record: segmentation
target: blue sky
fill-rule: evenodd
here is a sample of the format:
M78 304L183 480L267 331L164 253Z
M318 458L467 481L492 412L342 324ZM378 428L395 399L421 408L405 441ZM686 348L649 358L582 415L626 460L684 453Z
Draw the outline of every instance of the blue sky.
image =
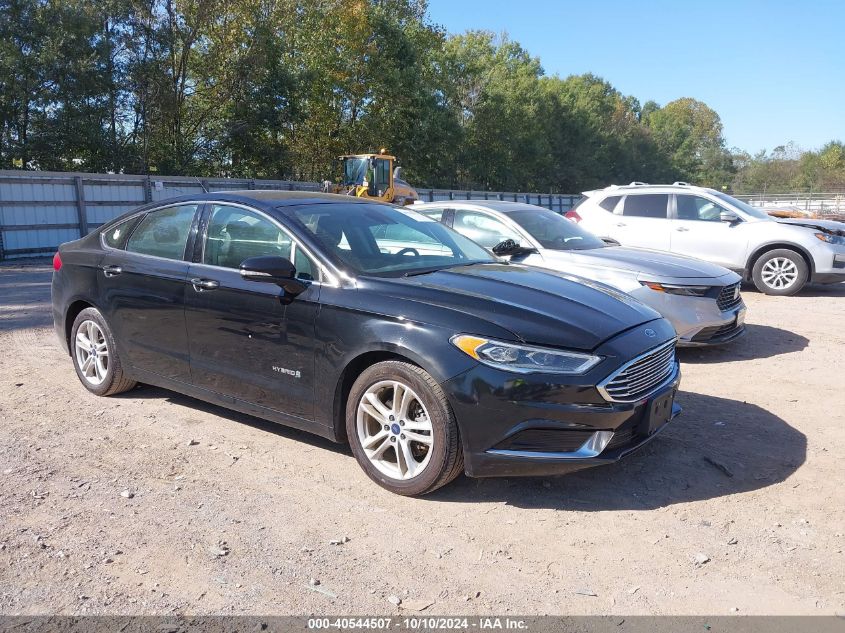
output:
M832 139L845 139L845 1L823 0L765 1L684 0L594 1L514 0L429 0L430 19L455 34L472 28L504 32L541 60L546 74L563 76L591 72L606 79L624 94L664 104L685 95L705 102L720 114L728 146L754 152L795 141L802 149L815 149Z

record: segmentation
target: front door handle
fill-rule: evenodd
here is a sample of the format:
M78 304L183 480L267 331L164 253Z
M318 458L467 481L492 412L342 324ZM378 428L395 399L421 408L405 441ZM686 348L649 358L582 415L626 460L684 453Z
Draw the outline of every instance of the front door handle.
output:
M106 265L102 267L103 272L106 277L113 277L118 275L122 273L122 267L115 265Z
M680 227L676 228L676 231L681 232L688 232L689 230L688 228L684 227Z
M202 278L192 278L190 281L195 291L200 292L207 290L211 290L215 289L219 287L219 282L215 280L206 279Z
M624 223L620 223L622 222L616 224L617 227L623 227L628 226Z

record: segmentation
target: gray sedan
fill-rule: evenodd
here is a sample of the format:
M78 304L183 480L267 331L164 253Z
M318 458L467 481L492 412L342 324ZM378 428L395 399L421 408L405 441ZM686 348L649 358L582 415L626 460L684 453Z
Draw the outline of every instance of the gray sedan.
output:
M692 258L649 250L606 245L602 240L555 212L534 205L501 201L450 201L413 204L412 209L444 223L497 254L525 264L573 274L618 288L657 310L672 323L679 337L679 345L695 346L728 343L744 334L745 306L740 294L740 276L720 266Z

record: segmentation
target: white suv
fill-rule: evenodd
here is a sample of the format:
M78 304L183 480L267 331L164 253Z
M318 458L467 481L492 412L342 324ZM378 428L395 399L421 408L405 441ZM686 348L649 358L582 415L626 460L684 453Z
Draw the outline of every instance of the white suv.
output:
M845 281L845 223L808 219L776 219L762 211L719 191L680 183L669 185L651 185L644 183L632 183L626 186L611 186L604 189L584 192L585 198L565 216L611 243L673 252L706 260L736 271L746 280L751 280L760 291L772 295L795 295L807 282L834 283Z

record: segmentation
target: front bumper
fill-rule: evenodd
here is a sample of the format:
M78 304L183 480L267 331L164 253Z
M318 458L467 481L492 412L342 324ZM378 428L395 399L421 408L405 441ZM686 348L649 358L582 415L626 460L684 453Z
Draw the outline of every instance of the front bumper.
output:
M811 278L812 282L823 284L831 284L845 282L845 252L832 254L832 263L829 268L821 269L818 266Z
M661 313L673 326L678 335L678 346L705 346L725 344L741 337L745 334L744 322L747 309L743 301L724 311L719 309L715 296L698 297L675 295L654 291L646 286L631 293L635 297Z
M606 402L595 386L551 385L541 375L523 375L518 377L481 365L444 383L461 429L466 474L473 477L506 476L538 476L560 474L615 462L647 443L681 412L674 400L680 381L680 370L676 361L673 373L658 389L639 401L628 403ZM663 417L654 415L655 403L665 408Z
M814 283L826 284L839 283L845 281L845 246L841 245L832 245L821 242L818 242L819 246L816 246L816 250L812 253L813 261L813 271L809 280Z

